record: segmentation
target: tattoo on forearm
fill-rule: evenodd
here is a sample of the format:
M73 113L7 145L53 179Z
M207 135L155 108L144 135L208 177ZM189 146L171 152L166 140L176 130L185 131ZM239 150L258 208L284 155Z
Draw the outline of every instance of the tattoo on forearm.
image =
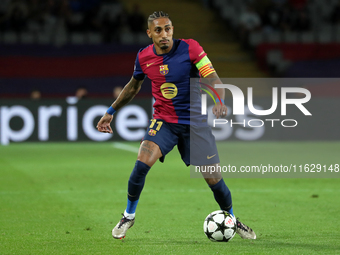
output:
M120 108L131 100L134 96L134 94L130 93L129 92L129 88L127 87L125 87L122 91L119 96L114 103L115 109L117 108L118 109Z
M139 92L140 88L141 82L138 82L130 81L123 89L120 94L119 96L112 105L114 106L112 107L116 110L120 109L120 108L132 100L137 93Z

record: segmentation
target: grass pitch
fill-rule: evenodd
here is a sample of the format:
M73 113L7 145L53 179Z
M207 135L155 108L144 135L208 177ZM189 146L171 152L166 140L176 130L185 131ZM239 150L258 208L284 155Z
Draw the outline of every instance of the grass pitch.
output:
M340 254L339 238L340 179L225 179L232 192L235 215L255 230L258 236L258 240L242 240L238 235L228 243L215 243L208 240L203 233L203 221L208 214L218 208L211 192L203 180L190 178L189 170L180 159L176 149L168 155L164 164L158 162L151 170L146 179L146 184L137 209L136 223L123 240L114 240L111 235L111 230L119 220L126 204L127 181L136 159L136 153L132 152L138 148L138 143L124 143L124 149L115 148L112 143L24 143L0 147L0 254L256 254ZM340 142L272 143L244 143L228 142L225 148L230 151L228 156L234 162L240 162L244 165L265 162L270 158L270 163L297 162L334 164L339 162Z

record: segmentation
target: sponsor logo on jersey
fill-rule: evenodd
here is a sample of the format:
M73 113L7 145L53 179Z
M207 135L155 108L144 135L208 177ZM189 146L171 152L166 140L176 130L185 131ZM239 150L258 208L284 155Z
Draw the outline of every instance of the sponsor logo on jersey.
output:
M163 75L165 75L169 73L168 65L161 65L160 68L160 73Z
M146 66L148 67L155 63L155 62L151 63L147 63Z
M156 130L150 129L148 133L150 136L155 136L157 132Z
M160 89L164 98L168 99L172 99L173 98L177 95L178 91L178 90L175 84L171 83L165 83L161 85Z

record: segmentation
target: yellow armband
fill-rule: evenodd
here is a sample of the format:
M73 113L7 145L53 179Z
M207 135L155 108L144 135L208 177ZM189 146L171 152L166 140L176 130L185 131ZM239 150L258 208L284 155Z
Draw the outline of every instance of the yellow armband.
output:
M197 64L196 62L196 66L200 73L202 77L205 77L209 75L210 74L215 72L215 70L212 65L208 57L206 56L205 55Z

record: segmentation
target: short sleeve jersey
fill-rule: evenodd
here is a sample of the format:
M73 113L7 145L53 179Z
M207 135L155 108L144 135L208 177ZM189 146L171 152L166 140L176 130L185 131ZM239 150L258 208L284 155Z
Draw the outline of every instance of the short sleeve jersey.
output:
M154 113L153 118L157 119L161 119L169 123L190 124L190 78L199 78L199 72L195 64L207 55L197 41L190 39L174 39L172 48L169 53L157 55L153 44L139 50L135 63L135 67L133 77L138 80L143 80L147 75L152 83L152 94L155 99L154 108Z

